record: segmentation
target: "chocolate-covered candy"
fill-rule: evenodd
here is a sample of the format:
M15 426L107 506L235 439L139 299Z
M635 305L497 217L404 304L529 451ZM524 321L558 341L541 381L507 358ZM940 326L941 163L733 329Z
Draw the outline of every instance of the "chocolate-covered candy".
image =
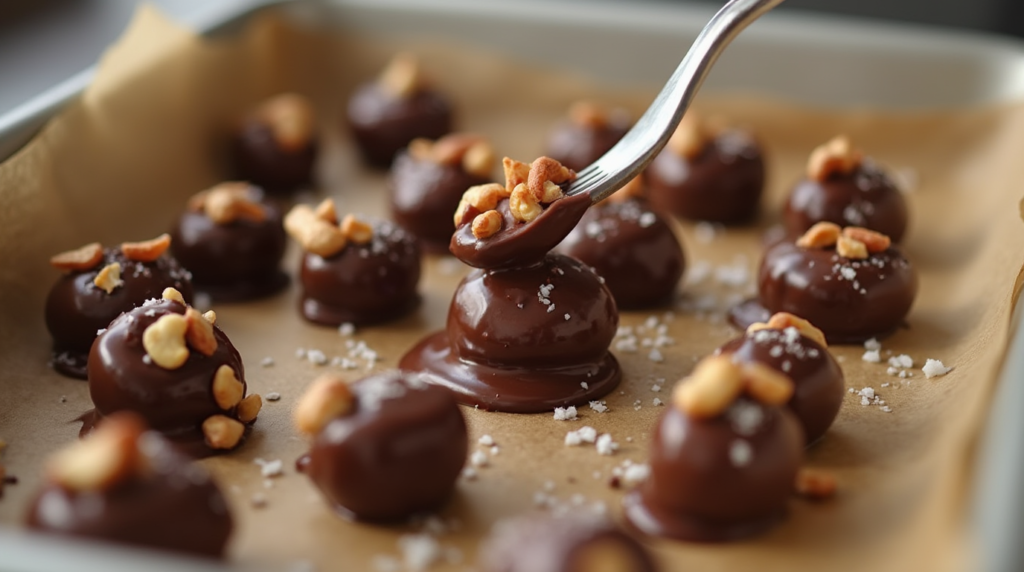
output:
M151 241L124 244L120 247L104 248L96 242L51 258L51 264L66 273L52 287L46 300L45 319L47 327L54 341L53 367L59 372L70 377L85 379L88 354L98 331L105 329L112 320L148 299L160 297L164 289L170 287L179 290L186 301L191 302L193 294L189 273L171 255L164 254L170 243L170 236L164 235Z
M391 371L367 377L348 386L342 379L327 375L317 380L299 402L294 415L298 428L313 437L308 459L300 465L334 508L345 517L370 521L395 521L440 507L451 495L466 459L468 444L466 424L453 397L448 390L425 383L415 375Z
M192 455L202 456L233 449L239 445L255 420L262 404L260 396L255 394L246 395L246 385L241 357L225 334L213 323L217 318L211 311L204 315L185 305L177 292L169 289L161 299L151 300L117 318L96 340L91 350L88 369L90 395L100 418L122 411L131 411L141 416L151 428L162 433Z
M445 136L435 142L423 139L414 140L407 149L398 154L391 168L389 184L391 212L395 222L418 239L426 251L447 252L455 226L452 221L452 214L457 208L466 189L488 183L494 164L494 153L490 144L483 138L475 135L460 133Z
M287 285L288 277L278 268L285 251L286 239L280 211L275 205L265 200L261 190L247 183L227 182L195 195L179 218L171 233L172 239L171 250L177 260L191 272L193 283L197 290L208 295L214 301L239 301L255 299L276 293Z
M582 170L601 157L622 138L631 126L629 115L624 109L613 108L591 101L577 101L569 109L568 118L558 123L549 135L546 155L558 161L567 167L576 171Z
M620 530L603 518L583 513L572 513L558 516L531 516L499 521L480 549L480 559L486 572L589 572L600 571L631 572L654 572L657 568L653 558L639 542Z
M337 326L346 322L358 325L378 323L398 318L412 311L420 301L417 289L421 271L420 252L416 239L388 221L366 222L349 214L338 224L332 200L327 199L315 210L305 205L298 205L286 216L285 228L304 248L300 277L303 290L300 305L301 314L312 323Z
M644 173L650 187L649 199L654 207L687 219L734 224L750 222L757 214L765 180L765 165L760 145L748 132L737 129L714 130L691 114L685 117L663 151L653 161Z
M384 168L388 167L397 153L416 138L436 139L452 131L453 116L452 107L445 96L427 86L415 56L406 53L397 55L377 80L360 85L348 101L347 116L352 133L365 160L373 166Z
M715 352L728 355L736 362L758 362L788 376L794 384L794 393L787 405L801 423L808 444L815 442L824 435L835 419L840 409L845 393L845 382L841 368L828 350L822 332L806 321L787 313L777 313L766 323L753 324L745 334L724 344Z
M895 242L900 242L905 234L908 222L908 209L905 199L893 181L877 164L854 149L846 137L838 137L814 150L808 162L807 176L794 187L785 205L783 216L785 227L790 236L799 236L817 222L831 222L841 226L854 226L867 228L888 236Z
M301 95L289 93L276 96L266 101L253 113L244 119L233 140L233 156L237 178L249 181L271 192L285 192L308 186L312 183L318 148L316 138L315 118L311 103Z
M143 547L211 557L221 557L232 531L232 520L225 498L205 469L180 453L157 432L147 430L139 417L122 413L111 417L90 436L53 456L47 466L46 480L30 505L26 519L28 527L42 532L128 544Z

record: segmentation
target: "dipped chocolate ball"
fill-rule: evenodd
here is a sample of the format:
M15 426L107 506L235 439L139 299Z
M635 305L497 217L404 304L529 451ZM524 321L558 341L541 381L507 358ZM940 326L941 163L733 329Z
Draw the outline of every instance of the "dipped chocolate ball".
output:
M151 427L193 456L204 456L232 449L240 445L263 404L258 394L245 395L247 389L241 357L225 334L213 322L217 319L213 311L202 314L185 304L177 292L169 289L161 299L153 299L117 318L96 340L91 350L88 369L89 387L98 423L102 426L104 417L123 411L135 412Z
M567 118L556 125L548 137L546 155L575 171L581 171L601 157L617 143L631 127L631 123L628 112L622 109L616 109L591 101L578 101L571 106Z
M137 416L120 413L110 417L95 433L53 456L48 464L45 483L31 502L26 521L29 528L46 533L112 542L207 557L221 557L234 526L225 498L206 470L183 455L157 432L147 430L142 420Z
M731 224L742 224L750 221L757 215L765 181L765 168L763 154L759 144L749 133L738 129L715 130L691 115L686 115L663 151L654 159L644 173L650 187L649 200L654 207L686 219Z
M895 242L900 242L905 234L908 222L908 205L894 182L877 164L854 149L846 137L838 137L812 152L807 168L807 177L794 187L784 207L783 220L789 236L799 236L818 222L830 222L842 226L853 226L867 228L888 236Z
M197 194L190 200L187 210L182 213L171 233L172 239L171 250L177 260L191 271L194 287L215 302L232 302L256 299L274 294L286 286L289 280L279 267L285 251L286 237L279 208L264 199L261 190L246 183L228 182Z
M270 192L278 193L291 191L312 185L318 150L316 138L315 118L311 103L301 95L290 93L276 96L266 101L253 113L244 119L233 140L233 155L236 178L249 181Z
M106 328L111 321L147 300L160 297L165 288L176 288L187 302L191 302L193 295L190 273L173 258L165 253L171 241L167 234L150 241L135 243L125 243L119 248L104 248L96 242L51 258L51 265L66 273L52 287L46 300L45 317L47 328L53 338L53 368L63 375L86 380L88 355L97 333Z
M313 437L309 455L299 464L335 510L344 517L370 521L396 521L441 507L451 495L466 459L468 440L465 422L454 398L448 390L425 383L415 375L391 371L374 375L349 385L339 378L325 376L316 381L299 402L295 412L295 419L299 429Z
M353 135L364 160L373 167L388 168L396 154L416 138L436 139L452 131L453 115L452 107L445 96L427 86L415 56L408 54L400 54L395 57L377 80L359 86L349 100L347 108L347 119Z

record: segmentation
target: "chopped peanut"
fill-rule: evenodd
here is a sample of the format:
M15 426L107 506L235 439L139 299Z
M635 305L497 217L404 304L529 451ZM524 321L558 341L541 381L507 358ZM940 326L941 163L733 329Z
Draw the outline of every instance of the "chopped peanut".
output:
M217 315L214 310L209 310L202 315L210 324L216 324Z
M841 228L836 224L829 222L817 222L800 237L796 240L796 245L802 248L817 249L823 249L835 245L841 234Z
M123 285L121 278L121 267L119 263L115 262L104 266L97 274L93 282L96 287L110 294L117 288Z
M465 172L482 178L488 178L494 168L496 157L494 150L491 144L486 141L479 141L468 148L462 158L462 167Z
M266 101L257 111L257 116L269 126L275 140L281 148L290 151L296 151L305 148L310 142L314 135L315 121L313 107L309 100L304 96L293 93L284 93L276 96Z
M867 259L869 254L866 246L863 242L847 236L840 236L836 244L836 252L841 256L848 259L858 260Z
M221 409L227 411L239 404L243 397L245 386L238 378L234 370L231 366L225 364L221 366L216 370L212 384L212 393L215 401Z
M239 403L236 410L239 420L244 423L249 423L254 422L262 407L262 399L260 395L256 394L250 394Z
M477 215L473 220L471 230L474 236L479 239L487 238L494 235L501 229L503 218L501 214L495 210L490 210Z
M336 209L336 206L332 198L327 198L320 202L314 210L316 217L332 225L337 225L339 220Z
M711 138L711 134L702 120L696 115L688 112L681 120L666 145L671 151L683 158L692 159L698 156L704 150Z
M185 317L187 325L185 337L187 344L197 351L206 356L212 356L218 347L218 343L215 336L212 323L207 320L202 314L193 308L186 308Z
M810 155L807 166L807 175L809 179L817 181L826 181L833 173L850 174L861 164L863 158L861 152L854 149L848 138L844 136L837 136L828 142L814 149Z
M226 416L217 414L209 417L202 423L202 431L204 435L206 444L214 449L231 449L238 445L245 431L245 425L239 421Z
M744 386L741 370L728 355L718 355L705 358L699 362L687 380L677 386L673 393L673 405L686 414L696 418L712 418L724 412L740 394Z
M885 251L891 246L891 238L881 233L868 229L860 227L845 227L842 232L843 236L856 240L864 244L869 253L876 253Z
M251 220L256 222L260 222L266 219L266 210L262 205L252 199L251 187L248 183L240 182L224 182L204 192L203 210L210 219L217 224L229 224L239 219Z
M826 470L807 468L801 468L798 472L795 485L795 489L798 494L808 499L817 501L824 500L834 497L837 492L838 487L837 480L834 474Z
M171 241L170 235L165 233L154 239L148 241L129 243L131 242L122 243L121 250L126 257L131 260L143 262L151 262L157 259L169 248Z
M597 102L586 100L580 100L571 104L568 111L568 115L571 122L576 125L596 129L601 129L607 126L609 122L611 111L607 106Z
M460 203L455 215L455 222L456 226L461 225L470 207L472 207L480 212L484 212L495 209L500 201L508 196L504 187L496 183L491 183L472 187L465 192Z
M50 258L50 264L57 269L64 271L87 270L91 269L98 265L103 259L103 249L100 243L91 243L77 249L61 253Z
M182 366L189 359L189 351L185 342L185 337L188 326L186 318L182 315L174 313L169 313L162 316L145 329L142 340L144 349L155 364L164 369L173 370Z
M482 137L478 135L469 133L453 133L444 136L437 140L433 145L431 149L431 157L435 163L446 165L455 165L460 163L467 152L472 146L482 141Z
M816 327L809 321L788 312L778 312L772 316L767 324L764 326L768 328L783 330L789 327L794 327L800 334L813 340L822 346L827 347L826 339L822 331ZM748 327L748 332L752 331Z
M144 424L136 415L120 413L109 416L98 426L92 434L54 455L47 466L48 475L55 482L73 491L102 491L130 477L138 471L141 461L137 440L146 430Z
M432 160L434 143L430 140L425 138L415 138L408 144L408 153L414 158L421 161Z
M343 379L331 374L324 374L314 381L299 400L294 411L294 419L296 427L300 432L310 435L315 435L332 419L346 415L354 408L354 398L348 386Z
M527 184L531 169L530 164L524 163L505 157L503 160L503 167L506 184L506 192L510 195L517 186L521 184Z
M524 222L530 222L538 217L543 213L543 209L539 201L525 184L519 184L513 191L510 197L509 208L511 213L516 220Z
M759 362L749 362L741 366L743 376L746 383L746 393L759 402L766 405L781 405L789 401L792 396L794 389L793 381L783 374L770 367Z
M162 299L176 302L182 305L186 305L185 301L181 293L176 289L172 287L168 287L163 290L162 295Z
M387 92L397 98L408 98L419 90L423 82L418 60L414 54L404 52L395 55L384 70L379 79L379 85Z
M607 200L614 202L623 202L635 198L641 198L644 194L644 183L642 174L631 179L622 187L611 195Z
M348 214L343 219L340 226L341 231L346 236L348 240L356 244L365 244L370 242L373 237L373 227L369 224L360 220L354 214Z
M574 180L576 176L575 172L555 160L548 157L539 157L531 163L527 186L539 202L546 204L563 197L562 189L557 185Z
M337 226L321 219L308 205L295 205L285 218L284 225L287 232L300 243L305 251L324 257L329 257L341 251L347 244L347 237Z

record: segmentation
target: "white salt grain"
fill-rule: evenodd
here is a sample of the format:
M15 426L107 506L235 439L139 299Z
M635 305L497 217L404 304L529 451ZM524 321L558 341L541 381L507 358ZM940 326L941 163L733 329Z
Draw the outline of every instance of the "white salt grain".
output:
M874 363L881 363L881 358L880 353L878 349L865 351L862 356L862 360L867 362Z
M566 408L557 407L554 411L554 420L573 420L577 419L577 411L575 406L570 406Z
M925 364L922 368L922 372L925 374L926 378L930 378L947 374L952 368L944 366L944 365L941 361L932 359L927 359Z
M495 443L494 439L488 434L483 434L478 440L478 444L489 447L494 445Z

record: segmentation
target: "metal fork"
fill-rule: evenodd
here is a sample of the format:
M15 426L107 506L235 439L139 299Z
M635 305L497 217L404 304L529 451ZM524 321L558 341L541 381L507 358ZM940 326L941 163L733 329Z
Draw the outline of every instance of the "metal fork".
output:
M641 172L665 146L712 66L725 48L747 25L782 2L784 0L731 0L717 12L703 29L675 71L649 108L617 144L595 162L582 170L566 190L567 195L589 193L593 204L605 199Z

